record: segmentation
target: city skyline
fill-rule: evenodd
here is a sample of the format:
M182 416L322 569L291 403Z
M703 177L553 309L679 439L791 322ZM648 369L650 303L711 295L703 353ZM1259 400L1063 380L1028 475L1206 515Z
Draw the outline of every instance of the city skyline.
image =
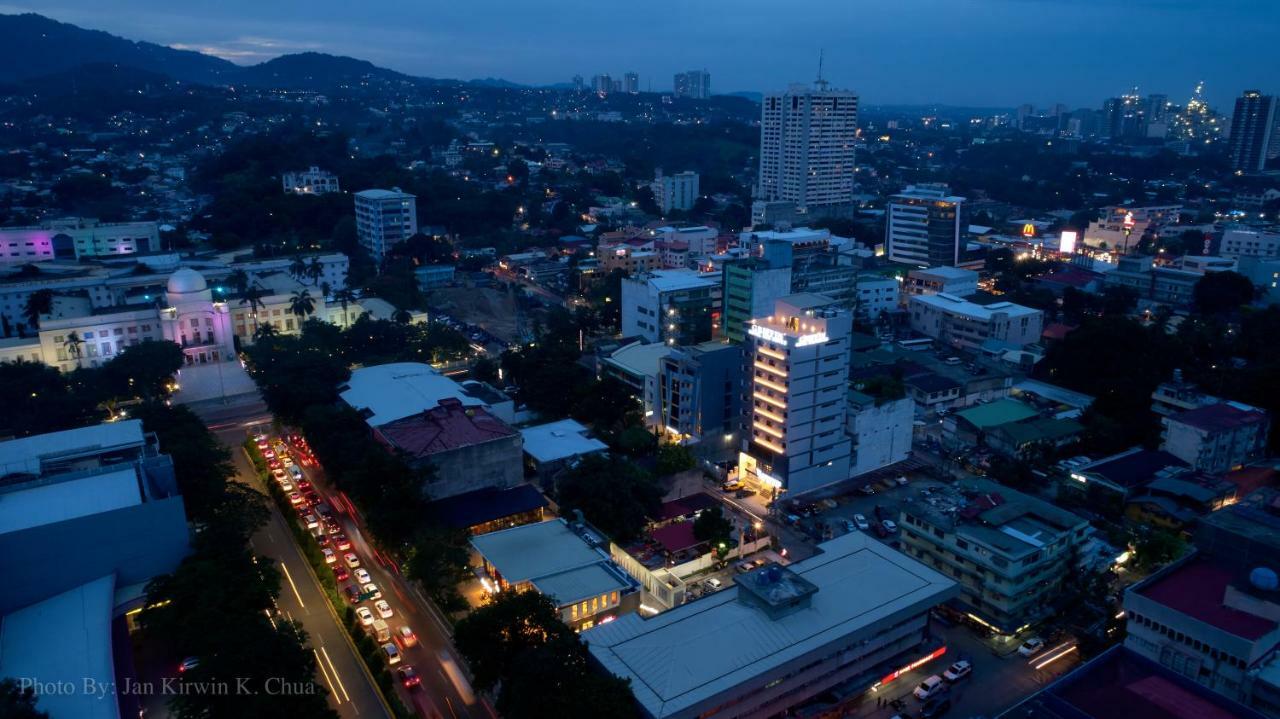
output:
M492 77L535 86L568 83L574 74L637 71L642 90L668 91L675 72L704 67L713 75L717 92L769 92L817 77L819 50L825 51L825 76L834 86L855 91L869 104L941 104L980 107L1057 103L1091 107L1136 85L1144 92L1161 92L1180 103L1203 80L1210 103L1223 108L1246 87L1272 93L1267 39L1280 29L1280 9L1236 0L1213 4L1214 23L1190 22L1191 14L1208 6L1191 0L1143 0L1134 14L1117 21L1114 2L1069 3L1058 0L976 0L967 4L912 0L889 7L810 0L801 8L772 9L761 3L735 4L732 13L704 4L707 23L689 20L667 28L663 7L635 15L625 27L604 19L617 9L573 0L562 0L556 13L517 5L501 10L473 6L399 7L401 20L389 26L345 15L340 5L327 0L311 4L306 21L297 22L289 8L235 1L176 13L155 0L129 0L129 12L108 11L84 0L66 0L53 7L19 2L0 5L4 12L38 12L58 20L135 39L204 52L248 65L286 53L312 51L354 56L404 73L429 77L471 79ZM972 82L942 81L938 69L961 70ZM909 24L916 40L905 52L899 28ZM1136 42L1138 36L1163 38L1159 43ZM585 35L581 27L609 28Z

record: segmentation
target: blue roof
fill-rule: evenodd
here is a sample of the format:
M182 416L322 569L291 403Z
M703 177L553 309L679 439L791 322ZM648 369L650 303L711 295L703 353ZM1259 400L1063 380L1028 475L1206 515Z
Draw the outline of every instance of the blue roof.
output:
M527 484L522 484L508 489L486 488L454 496L431 503L428 509L438 520L451 527L465 528L534 510L548 505L547 500L535 486Z

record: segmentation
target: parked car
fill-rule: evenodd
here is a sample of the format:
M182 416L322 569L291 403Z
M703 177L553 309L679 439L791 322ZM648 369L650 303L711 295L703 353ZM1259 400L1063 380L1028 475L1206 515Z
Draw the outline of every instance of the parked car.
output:
M292 505L296 506L300 506L303 502L303 498L300 493L295 491L289 494L289 500Z
M923 701L928 699L945 690L946 684L940 676L936 675L931 675L921 682L912 692L915 697Z
M720 589L723 584L718 578L713 577L706 580L705 584L707 585L709 589L716 590Z
M878 523L873 526L873 530L877 537L882 539L886 538L890 536L888 531L884 527L882 523Z
M861 514L854 514L853 521L857 528L862 531L866 531L870 529L870 525L866 517Z
M373 613L368 607L361 606L356 609L356 614L360 622L364 626L371 626L375 620Z
M920 719L934 719L943 715L951 709L951 701L949 697L936 697L924 703L921 707L919 715Z
M389 604L386 600L379 599L374 603L374 607L380 617L384 619L390 619L394 614Z
M872 484L866 484L859 488L859 492L865 495L870 496L876 494L876 490Z
M885 520L882 520L881 525L884 528L886 532L891 534L897 532L897 526L895 522L886 518Z
M1023 642L1018 649L1018 654L1024 657L1030 657L1041 651L1044 647L1044 640L1038 637L1032 637Z
M735 567L736 571L740 573L744 573L749 572L753 568L750 562L743 561L736 564Z
M954 683L971 675L972 671L972 666L970 662L966 660L961 660L952 664L942 675L944 680Z
M358 604L361 600L361 593L359 587L352 585L345 585L343 588L343 595L350 604Z

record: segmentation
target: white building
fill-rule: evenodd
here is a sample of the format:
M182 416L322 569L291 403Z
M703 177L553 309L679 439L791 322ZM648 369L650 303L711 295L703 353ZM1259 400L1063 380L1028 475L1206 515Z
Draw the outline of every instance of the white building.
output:
M1225 257L1254 257L1266 259L1275 258L1280 258L1280 231L1240 227L1230 227L1224 231L1220 246L1220 254Z
M355 193L356 228L360 243L376 261L381 261L392 247L417 233L416 197L393 187L393 190L371 189Z
M621 328L623 337L638 337L650 342L663 342L677 345L694 344L711 339L715 333L713 315L720 310L720 278L718 274L706 275L689 269L671 269L640 273L623 279L621 291L622 307Z
M156 222L100 223L97 219L81 218L66 218L47 221L37 226L0 228L0 265L16 265L55 260L76 260L87 257L107 257L159 250L159 231Z
M1090 223L1084 234L1083 243L1089 247L1107 249L1120 249L1123 253L1128 248L1136 246L1143 234L1150 230L1155 231L1167 224L1176 223L1182 207L1179 205L1134 207L1122 206L1109 206L1101 209L1099 219Z
M691 209L699 196L699 174L690 170L669 175L663 175L660 168L650 186L659 209L665 214L675 210L687 211Z
M819 214L836 208L852 206L855 181L855 143L857 138L858 96L848 90L829 90L823 85L817 88L794 84L787 91L766 93L762 101L761 144L757 198L766 201L793 201L799 213Z
M1163 441L1161 448L1200 471L1217 474L1229 472L1252 460L1265 455L1268 432L1270 424L1267 413L1257 408L1233 402L1220 402L1199 407L1163 417Z
M927 295L944 293L959 297L968 297L978 292L978 272L949 266L911 270L908 274L903 291L907 295Z
M288 172L282 174L283 191L287 194L297 194L301 195L335 193L340 191L338 176L312 165L308 170Z
M966 198L950 194L947 185L938 183L911 185L889 200L886 210L886 253L891 261L922 266L955 266L960 264L965 244L965 235L969 225L964 205Z
M849 339L852 329L852 315L826 296L799 293L777 300L773 316L755 318L748 329L746 347L750 403L744 410L748 431L739 455L738 478L768 494L781 492L800 493L849 478L851 443L846 433L847 408L846 391L850 359Z
M658 242L683 242L687 244L689 256L694 257L711 255L715 253L718 231L714 228L703 225L692 225L688 226L663 226L651 230L652 235L655 239L655 247Z
M847 431L853 442L852 448L853 454L851 476L858 476L907 459L911 452L915 404L910 398L882 401L868 395L851 390L848 394L848 410Z
M1022 347L1039 341L1043 328L1043 311L1006 302L980 305L950 294L944 294L911 296L908 305L911 329L927 336L964 349L979 350L988 340L1016 347Z
M786 567L770 564L737 577L733 586L649 618L630 613L583 634L591 654L605 669L628 681L645 716L651 719L739 719L786 715L788 710L849 681L853 695L884 688L911 667L923 666L946 651L929 634L929 610L956 595L956 584L941 574L857 531L823 543L819 554ZM886 691L895 696L909 687L892 685Z
M873 323L879 320L883 314L893 312L899 304L901 285L897 279L890 277L869 276L856 278L854 287L855 317L859 322Z
M675 74L673 84L674 96L679 97L684 97L692 99L709 99L711 95L711 81L709 72L705 70L692 70Z

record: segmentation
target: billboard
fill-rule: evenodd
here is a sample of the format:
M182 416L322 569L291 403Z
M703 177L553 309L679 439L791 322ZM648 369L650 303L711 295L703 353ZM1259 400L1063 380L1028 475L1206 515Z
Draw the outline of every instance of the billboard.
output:
M1059 252L1065 254L1073 254L1076 247L1078 233L1075 231L1063 230L1060 235L1059 246Z

